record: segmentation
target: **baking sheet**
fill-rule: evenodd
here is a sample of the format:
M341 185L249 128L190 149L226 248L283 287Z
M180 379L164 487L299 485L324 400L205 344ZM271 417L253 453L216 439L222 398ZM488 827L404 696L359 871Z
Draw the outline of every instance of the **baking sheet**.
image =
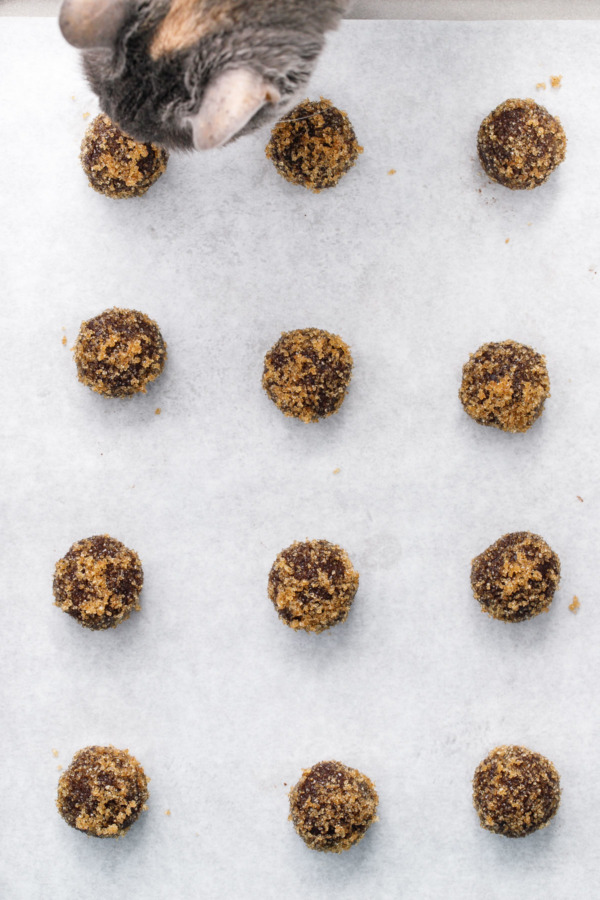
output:
M264 898L525 898L590 896L597 879L598 598L597 353L600 183L597 172L600 23L439 23L346 22L330 40L309 89L347 110L366 152L335 190L314 195L283 182L264 155L265 132L213 153L172 156L165 176L140 200L113 202L89 190L76 158L83 131L97 109L72 52L49 20L4 20L0 32L3 139L1 244L3 257L2 608L3 747L0 888L5 898ZM149 810L122 841L94 841L66 827L53 808L59 767L91 742L130 748L151 776ZM138 551L144 566L143 610L113 632L89 634L51 604L53 565L76 539L107 531ZM284 418L261 391L262 358L282 331L310 325L338 332L351 346L355 362L353 384L339 414L312 427ZM169 348L168 367L144 397L108 402L78 383L70 351L81 321L112 305L139 307L158 321ZM279 622L265 594L268 571L279 549L311 536L343 544L360 573L360 589L347 623L321 635L295 634ZM546 354L553 390L542 419L524 436L479 427L464 414L457 399L462 364L482 342L511 337ZM479 829L469 783L478 761L500 743L522 743L554 760L563 781L562 807L550 827L522 841L509 841ZM475 134L483 116L508 96L534 96L561 118L569 139L567 160L544 188L512 193L488 182L475 159ZM562 583L549 614L511 628L482 616L469 588L470 559L508 530L542 533L562 560ZM368 773L380 793L379 821L359 845L341 856L309 852L287 821L287 792L304 768L331 757ZM574 594L582 601L577 616L568 611ZM561 89L551 90L549 77L562 74Z

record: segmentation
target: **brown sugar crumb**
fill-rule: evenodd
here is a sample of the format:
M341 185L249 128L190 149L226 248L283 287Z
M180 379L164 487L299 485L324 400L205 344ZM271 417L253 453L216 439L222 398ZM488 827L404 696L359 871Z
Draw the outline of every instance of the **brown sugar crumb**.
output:
M559 75L555 76L550 76L550 79L551 87L555 89L560 88L562 80L563 75Z
M265 152L279 173L289 182L306 187L314 192L335 186L346 172L354 165L359 154L364 150L357 142L355 133L346 113L333 106L330 100L322 98L318 102L307 99L298 105L274 126Z
M168 158L167 151L155 144L137 142L120 131L105 114L100 114L92 122L86 131L81 145L80 158L85 173L89 180L89 185L97 192L112 198L129 198L143 195L149 188L165 171Z
M303 542L295 542L289 547L279 553L270 571L268 582L268 593L280 619L293 629L319 633L332 626L345 621L357 591L359 578L345 550L325 540L314 540Z
M496 748L477 767L473 780L473 801L482 827L486 830L512 838L524 837L546 826L557 811L560 801L560 781L558 773L551 761L539 754L520 746L501 746Z
M139 762L126 750L119 750L112 746L89 746L77 752L68 768L59 779L57 805L60 814L70 826L93 836L103 838L115 838L124 834L146 808L145 804L149 796L147 786L148 780Z
M55 604L86 627L95 630L101 630L115 626L129 617L132 611L140 609L139 597L143 584L143 569L138 555L117 540L107 535L98 535L76 542L62 559L56 563L53 585Z
M112 398L129 396L140 392L145 393L147 384L153 381L162 373L167 355L166 345L156 322L143 313L136 310L112 308L89 320L82 323L74 348L74 356L79 380L99 394Z
M498 343L488 343L481 346L463 367L463 374L459 397L466 412L478 423L514 433L527 431L542 413L545 401L550 395L550 384L544 357L531 348L511 340Z
M544 183L557 166L564 160L566 152L566 136L559 120L531 99L509 99L492 111L482 122L478 133L477 146L480 161L487 175L493 180L511 189L532 189Z
M579 600L577 596L574 596L571 603L569 605L569 609L572 613L576 614L578 611L581 605Z
M286 416L294 417L306 422L315 422L338 411L344 399L351 377L353 361L349 348L339 336L316 328L306 328L284 333L265 357L262 384L269 397Z
M159 406L155 411L155 415L160 415L162 410L161 409Z
M323 761L304 771L299 781L290 791L290 818L297 833L309 848L320 851L340 853L359 842L376 818L378 798L374 785L367 776L336 761Z
M484 611L494 618L507 622L521 622L548 610L560 580L560 562L558 557L540 536L526 532L518 532L505 535L472 561L471 584L474 595Z

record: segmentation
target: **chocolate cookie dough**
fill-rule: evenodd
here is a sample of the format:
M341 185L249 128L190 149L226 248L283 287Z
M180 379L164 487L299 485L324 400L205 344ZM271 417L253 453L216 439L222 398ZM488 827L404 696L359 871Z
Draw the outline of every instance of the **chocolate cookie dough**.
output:
M85 173L89 180L89 185L97 192L113 198L129 198L143 195L149 188L165 171L168 158L167 151L153 143L139 143L126 135L104 114L100 114L92 122L86 131L81 145L80 158Z
M495 748L477 767L473 780L473 801L482 827L492 832L513 838L524 837L547 825L557 811L560 800L560 782L558 773L551 761L539 754L520 746L503 746Z
M338 411L344 399L351 378L353 361L349 348L339 336L316 328L305 328L283 333L277 342L265 356L262 384L269 397L286 416L294 417L306 422L315 422Z
M544 357L531 348L510 339L499 343L486 343L477 350L463 367L463 374L459 397L465 410L473 419L481 424L514 433L527 431L542 414L545 401L550 395L550 383Z
M504 535L472 561L471 582L474 595L484 611L494 618L509 622L518 622L529 619L548 610L560 580L560 562L558 557L540 536L527 532L517 532Z
M363 149L357 142L355 133L346 113L336 108L329 100L322 98L318 102L306 100L298 105L275 125L265 152L280 174L289 182L306 187L314 192L335 186L341 178L355 163Z
M478 132L477 147L480 160L487 175L493 180L511 189L532 189L544 183L557 166L564 160L566 152L566 136L559 120L531 99L509 99L492 111L482 122Z
M139 598L143 583L142 565L136 553L108 535L98 535L75 542L64 557L56 563L53 585L55 604L86 627L95 630L101 630L115 626L129 617L131 611L140 609Z
M325 540L314 540L303 542L296 542L279 553L270 571L268 582L268 593L280 619L292 628L319 633L332 626L345 621L358 588L359 578L345 550Z
M145 392L147 384L154 380L162 373L167 355L166 345L156 322L143 313L135 310L112 308L89 320L82 323L74 348L74 354L79 380L97 393L113 398L130 396L136 393Z
M117 838L124 834L146 808L145 804L148 799L147 778L141 765L127 750L119 750L112 746L89 746L77 752L70 765L60 777L58 787L57 806L60 814L71 827L96 837L105 838Z
M323 761L304 771L299 781L290 792L290 818L297 833L311 849L328 852L342 852L359 842L376 818L378 799L374 784L365 775L336 761Z

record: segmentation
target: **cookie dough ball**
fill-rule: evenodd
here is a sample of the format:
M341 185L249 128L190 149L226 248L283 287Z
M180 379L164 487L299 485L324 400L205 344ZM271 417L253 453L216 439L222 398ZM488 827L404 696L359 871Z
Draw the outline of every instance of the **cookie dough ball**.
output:
M356 139L355 133L346 113L334 107L329 100L321 98L319 102L304 100L275 125L265 152L280 174L289 182L306 187L314 192L335 186L346 172L354 165L359 154L363 152Z
M112 308L89 320L82 323L74 348L74 354L79 380L96 392L109 398L126 397L141 392L146 392L146 386L162 373L167 355L166 345L156 322L143 313L135 310Z
M482 122L478 133L477 146L480 161L487 175L493 180L511 189L532 189L544 183L557 166L564 160L566 152L566 137L560 121L530 99L509 99L492 111Z
M139 598L143 583L143 569L138 555L117 540L107 535L98 535L78 541L72 546L64 557L56 563L53 585L55 604L86 627L95 630L101 630L115 626L129 617L131 611L140 609Z
M105 838L115 838L124 834L146 808L145 804L148 799L148 780L141 765L127 750L119 750L112 746L89 746L77 752L70 765L59 779L57 805L60 814L71 827L96 837Z
M558 772L550 761L541 755L522 746L501 746L496 748L477 767L473 780L473 800L482 827L492 832L513 838L524 837L547 825L557 811L560 800L560 784Z
M376 819L378 797L374 785L367 776L336 761L323 761L304 771L299 781L290 792L290 817L296 831L309 848L320 851L339 853L348 849L362 839L367 830Z
M338 411L344 399L351 378L353 361L349 348L339 336L316 328L306 328L284 333L265 357L262 385L270 398L286 416L294 417L306 422L315 422Z
M527 532L517 532L504 535L472 561L471 582L474 595L484 611L494 618L508 622L518 622L526 620L548 610L560 580L560 562L558 557L540 536Z
M332 626L345 621L358 588L359 578L345 550L325 540L314 540L303 542L296 542L279 553L270 571L268 582L268 593L280 619L292 628L319 633Z
M86 131L81 146L80 159L85 173L89 180L89 185L97 192L113 198L129 198L143 195L148 189L165 171L169 153L154 143L139 143L126 135L103 113L95 118Z
M542 414L545 401L550 395L550 383L544 357L531 348L510 339L499 343L486 343L477 350L463 367L463 374L459 397L466 412L476 421L483 425L495 427L508 432L526 432Z

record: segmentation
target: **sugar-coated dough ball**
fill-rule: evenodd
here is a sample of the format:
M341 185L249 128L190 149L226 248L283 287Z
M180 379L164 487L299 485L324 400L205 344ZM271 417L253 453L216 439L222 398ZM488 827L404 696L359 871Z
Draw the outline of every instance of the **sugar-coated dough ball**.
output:
M544 183L557 166L564 160L566 152L566 136L559 120L531 99L509 99L492 111L481 123L477 140L479 158L486 173L491 179L511 189L532 189Z
M89 320L82 323L74 348L74 355L79 380L96 392L104 396L113 398L130 396L137 393L146 391L146 386L162 373L167 355L166 345L156 322L143 313L136 310L112 308Z
M126 750L120 750L112 746L89 746L77 752L70 765L60 776L58 787L57 806L60 814L70 826L89 835L102 838L117 838L124 834L146 808L145 804L148 799L148 780L140 763Z
M265 153L272 161L279 173L289 182L306 187L314 192L335 186L341 178L355 163L363 148L359 146L354 130L345 112L338 110L329 100L321 98L319 102L304 100L275 125Z
M299 781L290 792L290 817L296 831L309 848L320 851L341 853L360 841L376 818L378 798L374 785L367 776L336 761L322 761L304 771Z
M521 746L501 746L496 748L477 767L473 780L473 800L482 827L492 832L513 838L524 837L547 825L558 810L560 799L560 778L552 762L541 755Z
M129 617L132 611L140 609L139 598L143 583L143 569L138 555L117 540L107 535L97 535L76 542L56 564L53 585L55 604L86 627L95 630L101 630L115 626Z
M286 416L294 417L306 422L315 422L338 411L344 399L351 378L353 361L349 348L339 336L317 328L306 328L284 333L265 357L262 384L269 397Z
M325 540L313 540L304 542L296 542L278 554L269 575L268 592L280 619L295 630L301 629L319 633L332 626L345 621L358 588L359 578L345 550Z
M484 611L494 618L508 622L518 622L529 619L548 610L560 580L560 562L558 557L540 536L527 532L517 532L504 535L472 561L471 582L474 595Z
M165 171L168 158L168 152L154 143L140 143L124 134L105 114L100 114L92 122L86 131L81 145L80 158L84 171L88 178L90 186L97 192L113 198L129 198L143 195L148 189Z
M478 423L514 433L527 431L542 413L545 401L550 395L550 383L544 356L531 348L510 339L499 343L486 343L477 350L463 367L463 374L459 397L466 412Z

